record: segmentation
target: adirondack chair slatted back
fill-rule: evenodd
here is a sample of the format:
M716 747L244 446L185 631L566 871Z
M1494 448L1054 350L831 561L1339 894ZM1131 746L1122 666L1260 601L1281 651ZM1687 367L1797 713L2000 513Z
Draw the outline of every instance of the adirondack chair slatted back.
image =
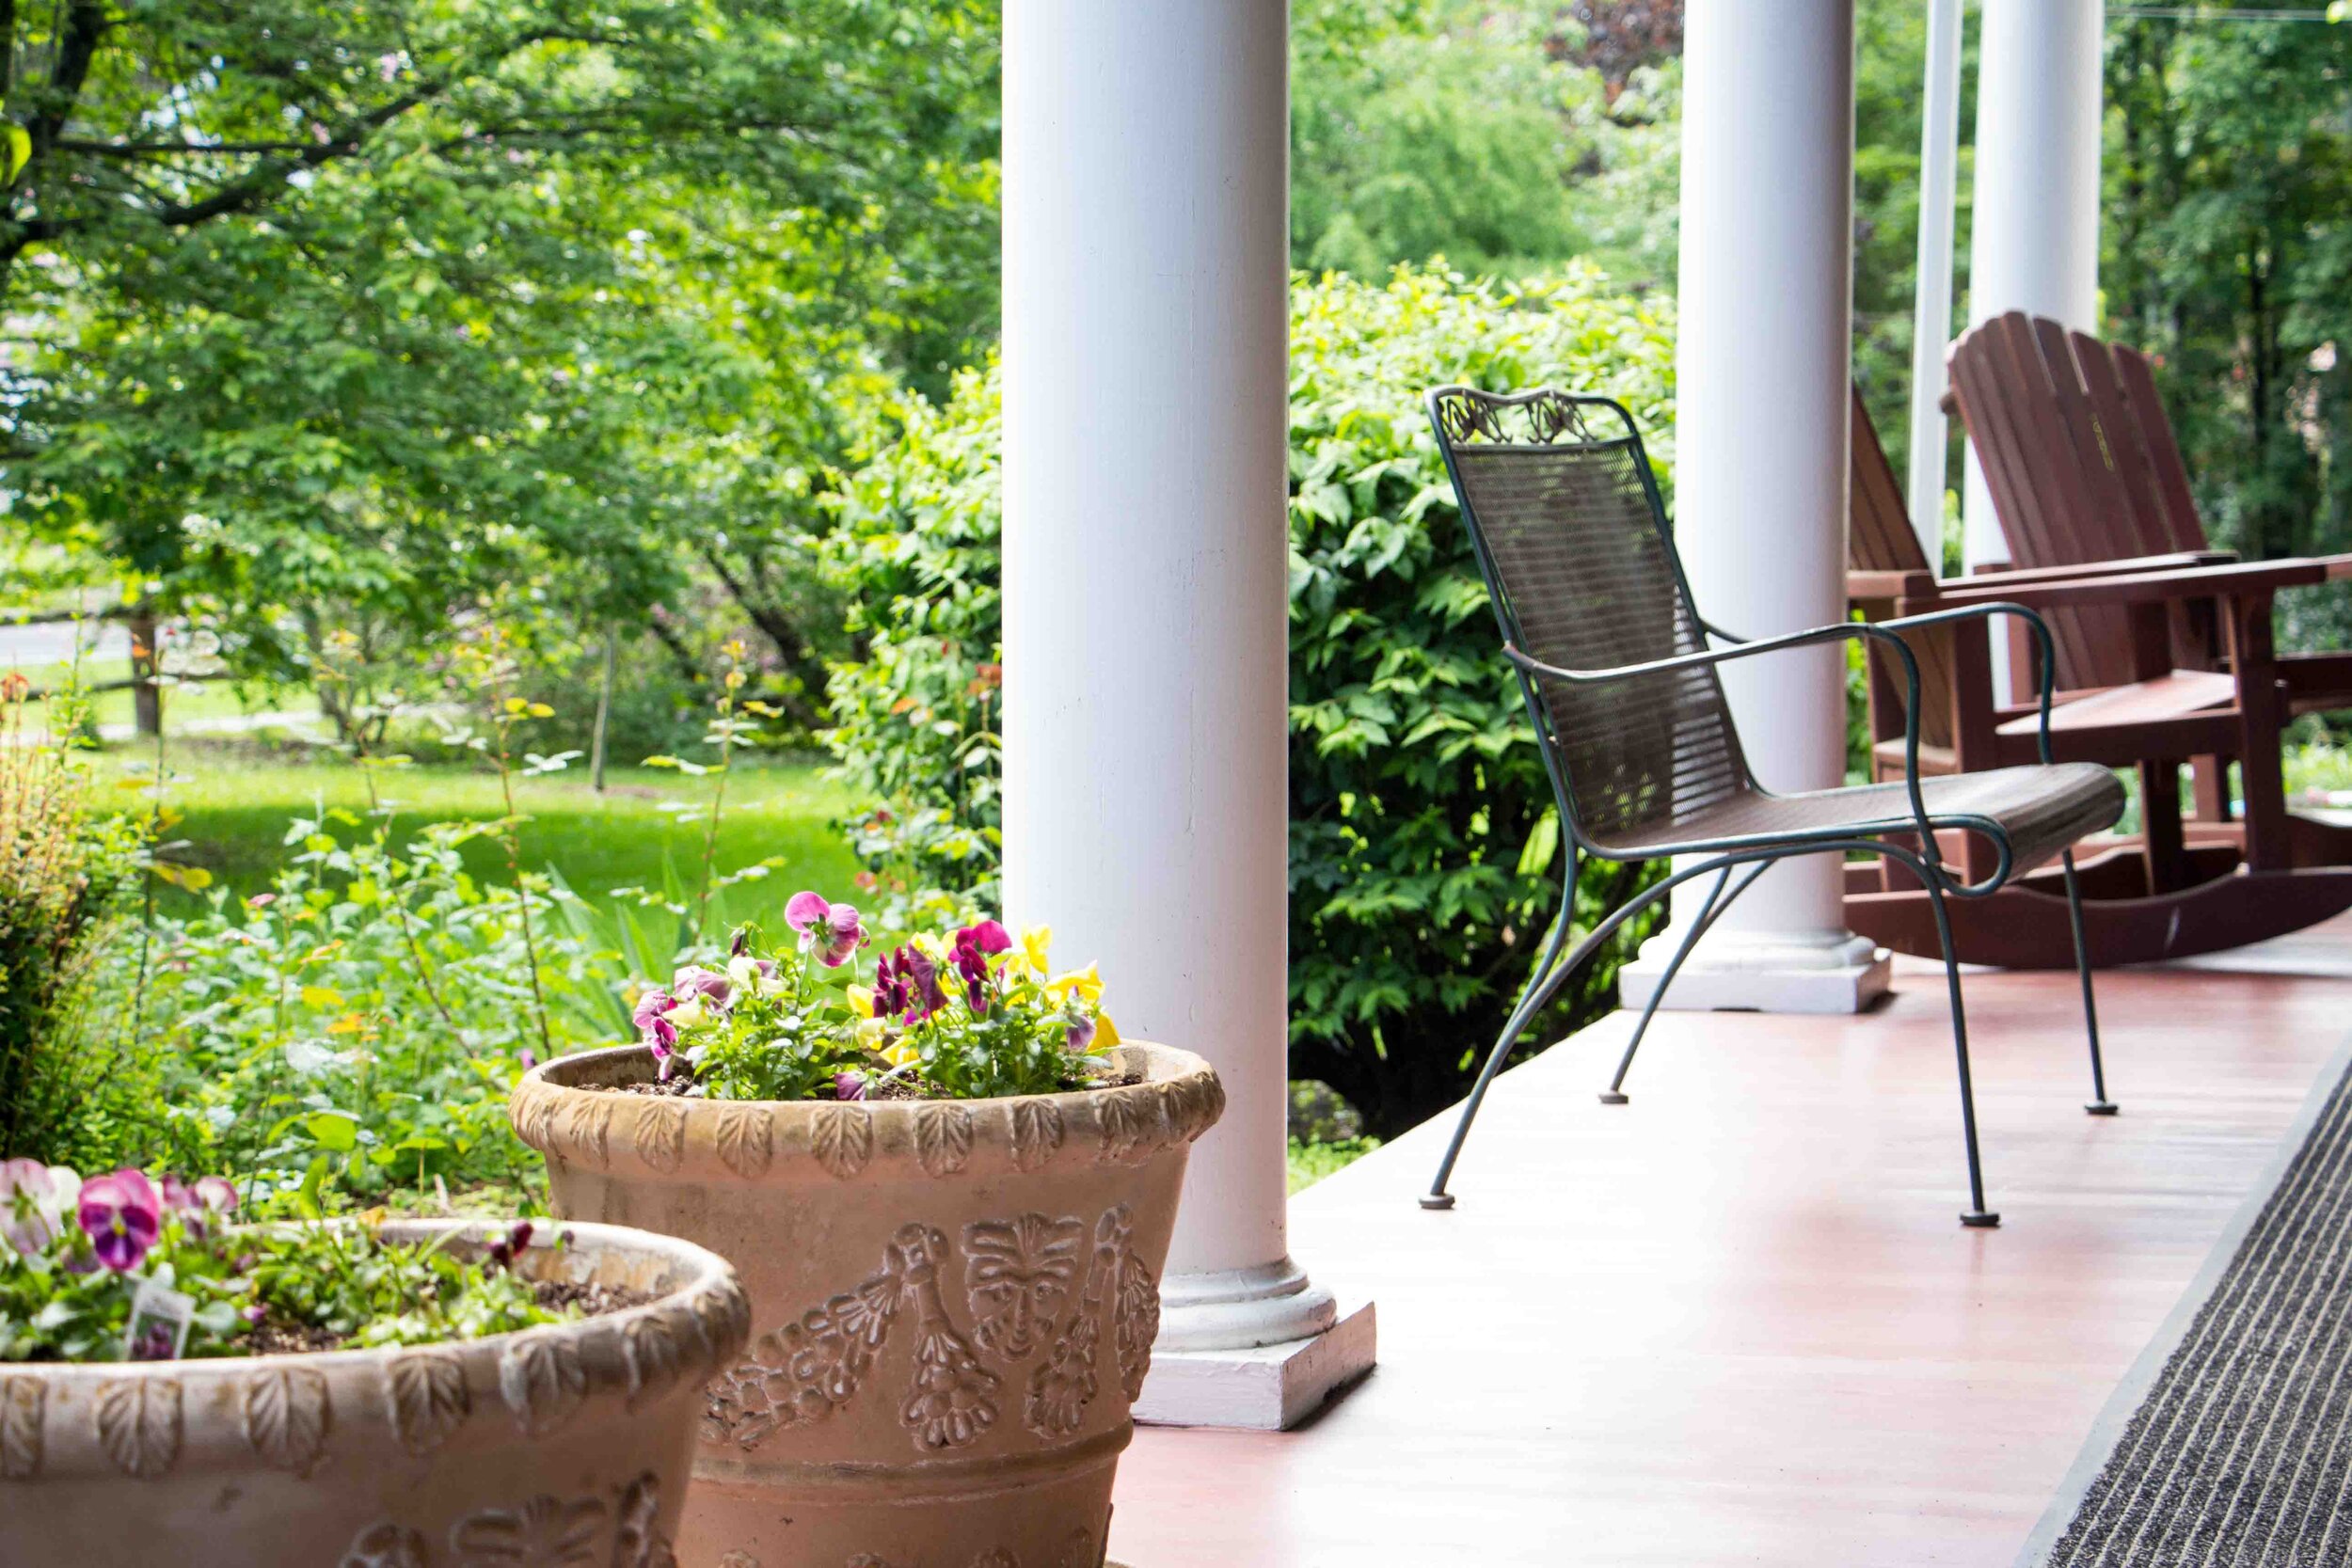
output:
M1430 394L1430 412L1504 637L1534 659L1564 669L1607 669L1699 652L1708 644L1668 531L1649 464L1629 413L1613 402L1542 389L1505 397L1451 387ZM1651 841L1676 821L1755 788L1714 670L1697 668L1593 685L1531 678L1527 693L1571 828L1585 844L1602 848Z
M1882 445L1857 387L1851 393L1849 566L1859 571L1934 572L1914 530L1899 483ZM1920 666L1924 710L1920 716L1920 739L1924 746L1947 748L1954 744L1948 694L1954 677L1953 634L1949 627L1922 627L1905 637ZM1898 693L1903 689L1902 673L1889 652L1873 644L1868 657L1891 677L1884 688Z
M2104 355L2097 394L2087 381L2065 332L2057 324L2013 312L1980 323L1954 343L1949 358L1952 382L2015 564L2024 567L2068 565L2172 550L2165 520L2135 510L2136 499L2156 495L2146 420ZM2061 687L2106 687L2134 679L2128 620L2122 610L2102 608L2052 612L2048 617L2058 646Z

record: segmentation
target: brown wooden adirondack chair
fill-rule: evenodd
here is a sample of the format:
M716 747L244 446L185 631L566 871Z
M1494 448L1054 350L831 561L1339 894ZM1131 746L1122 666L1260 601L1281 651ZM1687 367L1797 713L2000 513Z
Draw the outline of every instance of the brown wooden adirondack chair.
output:
M1971 327L1949 350L1950 394L1976 448L2015 566L2033 568L2070 566L2169 552L2206 552L2212 547L2196 507L2187 472L2145 356L2042 318L2012 311ZM2291 714L2352 707L2352 652L2281 655L2278 662ZM2116 618L2097 610L2055 617L2053 629L2069 621L2085 678L2120 673L2112 652ZM2217 664L2223 656L2211 624L2176 616L2176 650L2185 663ZM2328 580L2352 578L2352 553L2313 560ZM2209 782L2200 792L2200 816L2214 814L2217 791Z
M2148 802L2142 833L2097 841L2080 864L2090 953L2103 966L2221 949L2299 928L2352 906L2352 869L2294 869L2291 848L2308 825L2285 814L2277 734L2287 714L2268 639L2270 595L2279 588L2325 579L2317 562L2239 564L2222 552L2184 551L1939 579L1919 546L1894 475L1857 395L1854 404L1848 595L1873 621L1996 600L2025 604L2078 628L2059 648L2052 741L2055 758L2137 768ZM2033 705L1995 703L1986 624L1979 620L1910 636L1922 675L1921 772L1973 772L2029 759L2034 748ZM2066 899L2053 868L2044 868L1955 919L1955 947L1965 960L2025 968L2065 967L2073 949ZM1893 862L1849 866L1845 914L1850 927L1899 951L1931 957L1939 951L1923 889ZM2178 771L2185 758L2253 754L2269 762L2245 770L2249 808L2245 823L2185 824L2178 810ZM1904 690L1893 669L1872 662L1869 688L1874 778L1900 777ZM2226 669L2179 668L2172 657L2176 612L2201 608L2223 628ZM1956 840L1945 852L1965 865L1983 859L1984 847ZM2103 619L2111 648L2087 643L2080 623ZM2093 657L2109 652L2122 656L2112 671ZM2084 679L2077 657L2103 679Z

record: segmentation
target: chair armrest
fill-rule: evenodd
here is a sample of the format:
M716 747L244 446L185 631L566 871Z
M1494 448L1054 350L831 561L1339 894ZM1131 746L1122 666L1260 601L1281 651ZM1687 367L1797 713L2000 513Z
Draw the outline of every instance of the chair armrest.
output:
M1845 574L1846 593L1850 601L1881 601L1931 596L1937 590L1936 578L1926 570L1879 570L1851 569Z
M1947 584L1937 597L1941 604L1954 606L1998 601L2041 609L2095 605L2123 605L2197 600L2271 592L2325 581L2328 572L2318 562L2246 562L2038 583L2021 583L1984 588Z
M2236 563L2239 559L2235 551L2210 550L2199 552L2183 552L2030 568L2008 568L1939 582L1939 588L1971 589L2010 584L2021 585L2169 571Z
M1935 823L1926 807L1920 783L1919 736L1922 683L1917 659L1900 629L2004 613L2019 616L2028 622L2042 648L2040 708L2042 759L2050 760L2049 728L2056 658L2049 626L2029 608L2011 602L1984 602L1880 623L1851 621L1629 666L1592 671L1569 670L1542 663L1506 641L1502 652L1522 676L1542 675L1575 684L1589 685L1716 665L1781 651L1860 639L1886 644L1899 658L1905 674L1905 787L1924 865L1932 875L1942 875ZM2010 869L2008 847L2003 844L1999 865L1984 883L1955 885L1954 891L1969 897L2001 886Z
M1946 580L1923 570L1849 569L1845 577L1849 602L1947 602L1955 593L1979 594L1991 591L2049 583L2182 570L2236 563L2238 556L2230 550L2176 553L2035 568L2008 568ZM2352 556L2334 558L2344 562L2342 575L2352 576Z

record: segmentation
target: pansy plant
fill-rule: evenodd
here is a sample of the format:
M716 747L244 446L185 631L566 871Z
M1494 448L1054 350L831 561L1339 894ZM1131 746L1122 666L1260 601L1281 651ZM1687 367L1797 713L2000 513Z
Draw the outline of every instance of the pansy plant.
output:
M686 1064L690 1094L731 1100L863 1099L888 1096L984 1098L1081 1088L1097 1073L1088 1064L1118 1042L1118 1032L1101 1007L1102 985L1095 967L1057 974L1049 962L1050 930L1035 927L1017 940L997 921L984 920L943 936L924 935L876 956L869 981L859 983L857 956L871 943L857 908L803 891L786 905L791 943L762 957L751 927L737 931L724 971L691 964L635 999L632 1019L665 1081Z
M533 1238L527 1221L492 1243L480 1262L446 1251L440 1241L398 1243L380 1237L374 1212L352 1226L308 1222L234 1230L226 1222L240 1205L236 1187L217 1176L187 1180L128 1167L85 1180L67 1168L9 1159L0 1170L0 1363L230 1356L254 1351L257 1334L275 1328L327 1337L352 1348L471 1338L557 1321L567 1314L540 1305L535 1288L513 1268ZM133 1318L142 1287L150 1284L188 1298L190 1312L184 1346L175 1333L133 1334Z

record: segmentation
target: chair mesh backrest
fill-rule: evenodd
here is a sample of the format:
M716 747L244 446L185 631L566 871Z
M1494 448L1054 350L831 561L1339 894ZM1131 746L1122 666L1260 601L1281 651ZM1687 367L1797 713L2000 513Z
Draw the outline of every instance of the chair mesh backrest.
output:
M1699 652L1706 647L1631 417L1615 403L1542 390L1503 398L1452 387L1431 394L1431 412L1505 636L1534 659L1565 669L1603 670ZM1559 762L1574 828L1600 847L1653 840L1662 829L1753 787L1715 670L1706 666L1593 685L1536 678L1537 718Z

